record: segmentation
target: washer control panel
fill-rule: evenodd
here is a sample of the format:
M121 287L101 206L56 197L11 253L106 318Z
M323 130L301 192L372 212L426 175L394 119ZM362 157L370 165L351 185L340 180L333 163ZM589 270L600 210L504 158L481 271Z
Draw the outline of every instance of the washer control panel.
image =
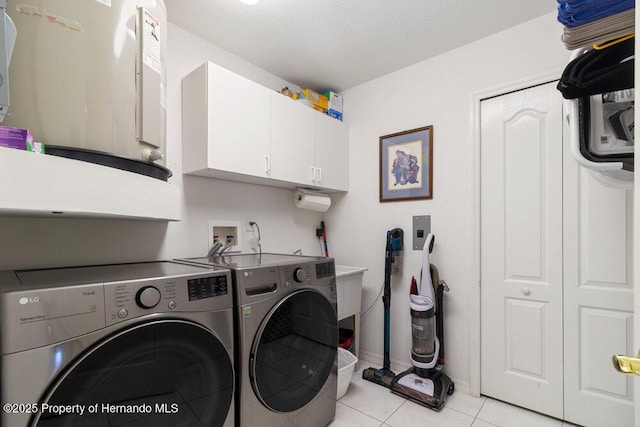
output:
M212 276L190 279L187 281L189 296L189 301L211 298L228 294L228 283L226 275L221 275L217 276Z
M266 254L264 259L239 259L249 256L241 255L234 256L239 260L231 263L232 256L228 257L226 266L230 266L234 276L234 288L238 305L252 304L258 301L274 297L303 288L335 288L335 267L333 258L313 257L303 257L274 254ZM282 258L282 262L278 262L278 258ZM264 265L260 263L267 263L270 265Z
M335 277L335 265L333 260L329 262L322 262L315 264L315 270L317 278L320 279L330 277Z
M190 312L197 311L213 311L232 308L232 297L229 287L231 274L227 271L211 271L192 275L112 283L104 283L105 297L105 310L106 324L110 325L152 313Z
M46 269L0 271L0 323L12 334L0 334L0 346L4 355L60 342L114 325L134 320L148 315L187 312L215 312L233 309L233 296L231 290L231 271L225 268L196 266L170 261L148 262Z
M335 278L335 269L333 260L310 263L306 263L297 265L283 266L280 267L281 275L285 288L289 289L304 285L311 286L322 286L325 280Z
M293 274L293 278L296 282L300 283L304 282L307 276L307 275L304 269L300 267L298 267L294 269Z
M142 308L149 309L155 307L160 301L161 297L161 293L156 287L152 286L146 286L139 289L136 294L136 302L138 306Z

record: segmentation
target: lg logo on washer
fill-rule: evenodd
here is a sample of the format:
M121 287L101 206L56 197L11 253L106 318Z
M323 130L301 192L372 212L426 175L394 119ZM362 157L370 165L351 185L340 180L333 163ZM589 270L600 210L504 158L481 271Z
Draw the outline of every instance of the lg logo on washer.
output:
M22 305L25 305L29 303L36 303L40 301L39 297L35 296L37 297L23 297L19 299L19 303Z

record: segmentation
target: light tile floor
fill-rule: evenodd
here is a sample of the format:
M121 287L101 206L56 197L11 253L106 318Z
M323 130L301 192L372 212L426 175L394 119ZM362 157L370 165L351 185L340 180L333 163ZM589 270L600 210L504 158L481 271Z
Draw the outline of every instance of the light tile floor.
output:
M360 371L354 372L347 392L337 403L335 420L329 426L334 427L376 427L380 426L391 427L422 427L426 426L453 427L564 427L575 425L485 397L475 398L457 390L453 395L448 397L445 407L440 412L436 412L394 394L385 388L362 379L362 368L370 366L366 361L360 361Z

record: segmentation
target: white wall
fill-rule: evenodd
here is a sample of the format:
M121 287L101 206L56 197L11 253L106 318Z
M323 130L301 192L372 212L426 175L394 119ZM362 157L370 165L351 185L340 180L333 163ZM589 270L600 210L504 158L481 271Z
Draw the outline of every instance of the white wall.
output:
M376 307L362 320L361 355L381 361L383 345L383 308L378 296L384 277L384 247L386 230L400 226L405 233L404 272L402 276L392 278L391 358L397 369L408 366L411 346L411 330L407 295L411 276L420 277L421 252L411 250L412 216L417 215L431 215L432 232L437 236L432 260L452 290L445 298L446 371L455 379L457 388L468 388L470 379L469 310L480 301L470 300L469 294L473 286L473 241L472 237L473 213L473 133L472 100L475 93L557 69L559 76L569 56L560 41L561 27L555 20L555 12L542 17L343 92L345 103L345 118L350 126L350 191L345 195L334 198L334 204L328 213L327 223L332 229L333 255L343 264L367 267L362 303L363 310L375 301ZM434 125L434 143L433 200L379 203L379 136L419 127Z
M259 224L262 236L263 251L291 253L300 247L307 254L321 254L315 235L315 228L319 226L322 214L296 209L293 203L293 191L289 190L182 175L181 118L181 78L208 59L278 91L287 82L170 24L168 33L167 144L167 164L174 174L170 181L179 188L182 194L182 221L169 223L127 220L97 220L22 218L0 218L0 269L37 268L104 263L142 261L204 255L207 250L208 219L233 220L244 224L247 213ZM245 249L250 248L246 240L254 236L243 229L241 235Z
M377 297L383 281L385 231L395 227L404 228L407 237L403 276L392 279L392 360L404 366L408 364L411 338L407 299L409 279L420 274L420 252L409 249L412 215L431 215L433 230L437 237L433 260L453 290L446 297L446 324L447 370L462 390L469 384L469 308L480 303L467 298L472 284L472 209L473 205L471 100L474 93L552 70L562 71L568 57L559 40L561 28L555 21L555 12L540 18L354 88L345 92L345 119L350 125L350 191L343 195L333 195L333 206L324 216L329 236L329 250L340 264L366 267L363 309L375 303L375 308L362 322L362 355L382 357L382 305ZM207 222L210 218L244 221L248 212L260 224L264 251L291 252L300 247L307 254L320 254L314 231L324 215L295 208L290 190L230 182L182 175L180 78L206 60L211 60L276 90L286 82L174 26L169 24L168 81L168 123L167 162L174 175L171 181L182 191L182 221L174 223L135 221L16 218L0 218L0 269L27 268L163 259L203 255L207 249ZM426 125L434 125L434 200L379 204L378 199L378 136ZM243 231L245 248L249 234Z

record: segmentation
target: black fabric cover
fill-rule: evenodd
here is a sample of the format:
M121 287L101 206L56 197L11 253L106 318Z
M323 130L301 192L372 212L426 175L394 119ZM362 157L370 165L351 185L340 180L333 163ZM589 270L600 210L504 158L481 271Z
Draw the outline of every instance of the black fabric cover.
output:
M576 58L567 65L557 86L565 99L573 99L620 90L634 88L634 49L635 37L601 50L591 50Z

